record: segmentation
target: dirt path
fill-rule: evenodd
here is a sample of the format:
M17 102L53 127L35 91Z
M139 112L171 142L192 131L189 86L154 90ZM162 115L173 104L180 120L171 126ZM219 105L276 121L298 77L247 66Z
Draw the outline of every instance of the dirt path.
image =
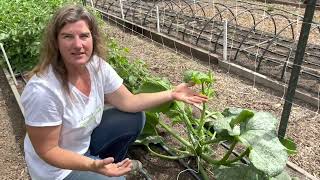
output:
M22 147L24 135L24 125L23 118L21 114L20 110L13 95L1 68L0 71L0 158L0 180L9 180L28 179L28 176L22 151Z

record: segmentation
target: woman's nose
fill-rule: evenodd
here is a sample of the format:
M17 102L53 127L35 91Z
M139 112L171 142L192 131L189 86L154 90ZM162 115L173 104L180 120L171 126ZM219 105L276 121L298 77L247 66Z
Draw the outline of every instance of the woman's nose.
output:
M80 37L75 37L74 40L74 47L77 48L82 48L83 43L82 45L82 39L81 41Z

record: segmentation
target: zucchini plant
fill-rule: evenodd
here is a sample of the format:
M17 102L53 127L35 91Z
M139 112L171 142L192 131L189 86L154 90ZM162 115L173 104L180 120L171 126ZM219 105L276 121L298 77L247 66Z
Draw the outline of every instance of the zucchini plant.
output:
M273 115L267 112L258 112L253 110L237 108L227 108L222 112L212 112L208 110L205 101L202 105L200 118L194 117L192 106L176 101L163 104L146 112L147 120L143 133L136 142L145 145L151 154L168 159L192 158L196 159L199 170L203 179L209 179L207 172L209 171L213 172L215 178L224 180L241 179L245 180L252 179L281 179L286 180L291 178L284 170L288 157L288 153L295 152L295 144L287 140L281 143L276 135L277 120ZM156 92L174 88L167 80L154 77L151 77L145 67L140 67L133 65L137 62L129 62L124 54L129 51L120 49L114 41L111 48L112 54L110 57L119 74L128 74L128 76L123 76L127 85L133 85L131 89L136 93L145 92ZM201 93L212 99L214 95L213 86L215 79L211 72L205 73L194 71L186 71L183 80L188 83L193 83L201 87ZM180 143L175 147L166 146L176 155L172 156L161 154L151 148L150 144L167 144L157 131L162 128ZM170 118L172 122L182 124L185 128L187 137L182 137L159 117L161 113ZM221 158L215 157L216 150L214 145L223 142L229 144L230 147ZM237 157L232 157L232 152L236 147L240 147L241 154ZM244 164L239 161L243 158L247 158L251 162L248 164ZM135 79L134 83L130 82L130 79Z

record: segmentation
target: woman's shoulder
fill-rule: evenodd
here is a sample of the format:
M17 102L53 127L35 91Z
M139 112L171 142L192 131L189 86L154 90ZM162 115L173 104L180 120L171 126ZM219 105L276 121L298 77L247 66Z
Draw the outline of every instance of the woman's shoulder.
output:
M26 93L30 92L40 95L44 93L47 94L47 93L60 94L61 92L61 90L60 90L62 87L60 82L55 75L50 67L48 70L41 74L34 74L27 83L23 91L23 94Z
M102 58L96 55L93 55L91 62L90 60L90 64L95 70L99 70L99 69L103 71L112 69L112 68L109 63L108 63Z

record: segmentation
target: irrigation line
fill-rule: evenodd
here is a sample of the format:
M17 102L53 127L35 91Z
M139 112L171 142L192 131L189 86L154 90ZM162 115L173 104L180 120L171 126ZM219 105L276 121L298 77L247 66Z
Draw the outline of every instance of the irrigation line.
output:
M156 144L159 145L157 146L161 148L169 154L173 156L175 156L177 155L173 152L169 150L169 148L164 145L160 144ZM192 169L186 162L181 159L176 160L187 169ZM198 174L193 171L187 171L197 180L202 180L198 175Z

